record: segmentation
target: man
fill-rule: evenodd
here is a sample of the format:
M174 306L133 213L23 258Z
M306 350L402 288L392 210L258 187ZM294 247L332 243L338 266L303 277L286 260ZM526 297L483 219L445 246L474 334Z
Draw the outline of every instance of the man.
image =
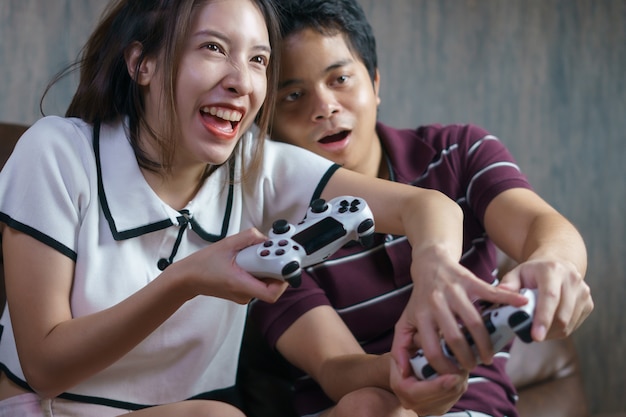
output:
M281 0L283 37L279 92L272 129L273 138L309 149L350 169L367 175L439 190L458 202L464 212L464 252L460 262L468 269L467 279L460 281L451 274L439 272L437 281L429 278L437 267L424 258L411 260L411 247L403 237L378 235L374 248L346 247L324 264L307 269L300 288L290 288L274 306L259 302L252 304L249 319L273 348L304 374L295 381L295 405L298 415L332 416L409 416L460 412L463 416L515 416L515 390L505 372L507 353L494 355L484 326L472 301L479 299L493 300L490 290L498 284L496 246L520 264L499 282L500 289L538 288L539 294L532 334L535 341L568 335L581 324L593 308L589 288L583 280L586 268L586 250L581 236L568 221L534 193L509 152L497 138L475 125L423 126L413 130L398 130L377 122L380 79L372 30L356 0ZM408 361L419 345L440 376L432 381L416 381ZM484 364L479 366L459 328L457 319L463 322L473 336ZM459 362L459 367L444 357L438 340L442 334ZM412 283L410 269L419 269L419 278Z

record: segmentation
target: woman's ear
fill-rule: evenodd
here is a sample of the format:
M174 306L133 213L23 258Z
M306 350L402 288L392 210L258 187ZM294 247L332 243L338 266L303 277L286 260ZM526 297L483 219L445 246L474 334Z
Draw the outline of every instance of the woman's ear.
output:
M128 72L131 78L138 84L144 86L149 85L155 70L155 61L142 55L143 51L143 46L139 42L135 42L126 49L124 56Z

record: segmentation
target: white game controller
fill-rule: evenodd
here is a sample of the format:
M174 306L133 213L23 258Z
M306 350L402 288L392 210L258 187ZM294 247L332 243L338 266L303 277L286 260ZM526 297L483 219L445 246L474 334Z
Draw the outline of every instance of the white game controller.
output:
M530 334L536 303L537 289L523 289L519 292L528 299L528 303L521 307L505 306L492 306L486 309L482 314L483 320L490 336L494 352L499 352L511 341L517 336L524 342L528 343L532 342L532 338ZM417 353L410 361L414 372L417 378L423 380L427 380L435 378L437 374L433 367L429 364L422 350L420 348ZM441 344L444 354L451 359L455 360L453 353L442 338ZM464 331L468 342L474 351L479 363L481 363L471 336L467 331Z
M304 219L296 225L289 224L285 219L275 221L269 234L269 239L262 243L245 248L236 257L237 264L252 275L261 278L272 278L286 281L293 287L298 287L301 282L301 272L303 268L322 262L350 241L355 240L368 247L373 240L374 232L373 214L364 200L356 197L342 195L327 202L322 199L313 200Z

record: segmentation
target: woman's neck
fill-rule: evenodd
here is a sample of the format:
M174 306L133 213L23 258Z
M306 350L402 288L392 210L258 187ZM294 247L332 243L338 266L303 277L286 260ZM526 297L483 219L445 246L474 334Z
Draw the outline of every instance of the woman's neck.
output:
M155 193L167 204L171 207L177 210L183 209L196 195L203 181L204 175L204 169L200 170L196 166L182 171L178 170L169 175L156 172L143 168L141 170L146 181Z

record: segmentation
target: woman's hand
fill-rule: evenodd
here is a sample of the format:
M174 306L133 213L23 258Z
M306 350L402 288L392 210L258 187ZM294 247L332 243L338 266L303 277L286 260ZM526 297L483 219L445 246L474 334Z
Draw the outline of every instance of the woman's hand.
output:
M175 268L174 274L189 279L189 285L188 290L191 298L197 295L208 295L230 300L244 305L255 298L272 303L284 292L288 285L285 281L273 279L259 279L251 275L236 264L236 256L244 248L264 241L267 238L256 229L249 229L226 238L190 255L183 259L171 265L168 269Z

